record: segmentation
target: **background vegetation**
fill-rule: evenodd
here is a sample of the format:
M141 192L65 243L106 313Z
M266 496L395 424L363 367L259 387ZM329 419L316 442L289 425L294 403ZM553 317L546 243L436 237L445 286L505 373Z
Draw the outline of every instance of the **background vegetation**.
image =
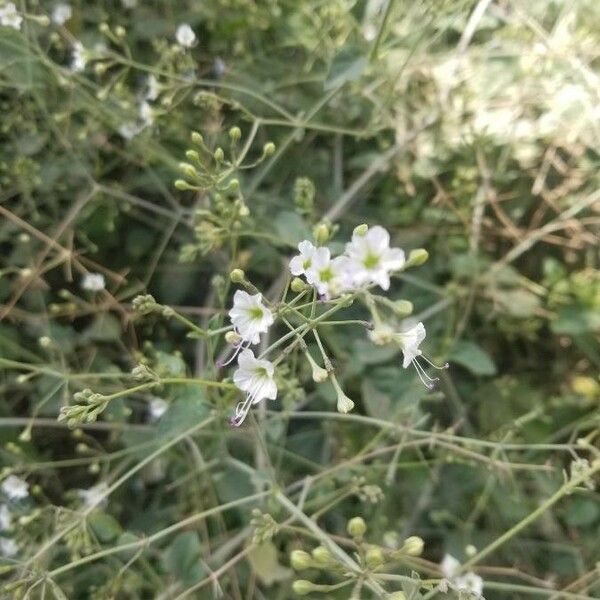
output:
M355 561L346 521L359 515L367 522L367 541L393 549L415 534L426 542L422 557L407 557L387 573L384 587L414 598L446 595L426 588L441 577L438 565L447 552L483 577L485 598L591 598L600 596L600 502L589 468L597 458L600 346L599 198L598 187L600 5L592 0L389 0L358 0L72 1L72 16L62 24L52 20L55 2L16 2L23 19L20 29L0 25L0 427L2 476L18 475L30 486L27 498L1 497L11 516L1 532L4 598L294 598L289 553L323 543ZM324 341L356 409L349 416L336 413L333 390L312 383L308 367L294 354L282 366L279 395L250 427L232 431L226 422L236 399L192 384L194 378L211 376L221 345L208 351L181 320L134 313L131 299L145 292L202 328L219 327L232 300L228 272L238 266L272 299L281 292L294 246L324 219L340 228L334 240L344 240L358 223L383 224L397 246L429 249L430 261L417 272L395 278L390 297L410 300L428 329L428 354L451 365L436 391L427 391L393 351L372 346L356 328L333 328ZM228 130L239 126L249 168L236 173L250 215L235 230L213 195L174 187L194 130L201 133L210 151L229 148ZM71 429L56 417L85 387L113 397L99 420ZM130 370L142 361L166 378L188 378L188 383L135 392ZM383 597L368 581L327 592L324 598ZM333 567L302 573L301 577L324 586L345 580ZM198 40L190 49L177 44L175 34L181 23L189 23ZM107 288L95 292L81 287L86 272L103 274Z

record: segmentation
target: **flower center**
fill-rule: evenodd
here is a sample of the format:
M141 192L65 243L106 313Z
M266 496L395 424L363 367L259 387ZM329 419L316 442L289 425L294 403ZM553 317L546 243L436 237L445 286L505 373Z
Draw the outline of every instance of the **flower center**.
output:
M264 378L268 378L269 376L267 371L264 367L260 366L255 368L255 375L259 378L263 379Z
M262 319L263 315L263 309L259 307L253 307L249 309L249 315L252 320L258 320Z
M364 266L368 269L372 269L378 266L378 265L380 261L380 256L371 252L370 252L364 257L363 262Z
M319 277L322 282L325 283L331 282L334 277L334 273L330 267L327 267L319 271Z
M311 259L309 258L307 259L305 259L303 263L303 269L306 270L310 268L312 263Z

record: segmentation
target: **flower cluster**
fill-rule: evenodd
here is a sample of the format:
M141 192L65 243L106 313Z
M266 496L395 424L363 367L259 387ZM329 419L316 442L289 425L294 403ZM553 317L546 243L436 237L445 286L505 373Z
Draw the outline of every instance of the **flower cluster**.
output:
M316 331L320 317L314 317L317 306L331 306L325 314L336 312L356 299L361 300L371 312L373 323L364 322L370 330L369 337L376 345L395 344L403 353L403 369L413 366L424 385L431 390L437 380L426 373L427 367L446 368L447 364L439 367L423 355L420 347L426 336L425 328L422 322L397 331L390 325L382 321L375 305L377 299L394 307L398 313L405 314L413 309L408 302L395 304L386 298L372 296L371 289L377 286L386 291L390 289L391 275L409 267L421 264L428 258L425 250L412 250L407 261L404 250L390 246L390 235L383 227L362 225L356 228L343 253L334 257L328 247L322 244L329 236L329 227L320 224L315 230L315 243L305 239L297 245L299 253L291 258L288 268L294 279L289 287L299 295L288 305L283 302L275 308L268 306L262 294L248 281L241 270L235 269L231 274L232 281L241 284L252 292L237 289L233 298L233 306L229 312L231 327L225 338L233 346L229 358L225 357L217 365L222 367L230 363L237 357L238 367L233 376L234 384L246 394L246 399L238 404L230 423L236 427L242 424L252 406L264 399L275 399L278 391L275 376L275 365L294 347L299 346L311 368L313 380L320 383L330 379L337 397L337 410L345 414L353 409L354 403L343 391L316 332L315 334L326 367L320 366L308 351L304 336L311 331ZM309 326L300 324L295 330L287 319L281 319L292 331L257 356L249 347L259 343L277 317L287 312L299 314L307 321L311 320L291 306L312 288L314 292L311 306L313 322ZM292 338L289 345L274 363L264 357L288 338Z
M460 562L453 556L446 554L443 559L440 565L440 569L452 588L460 592L466 592L477 597L481 597L484 584L483 579L472 571L470 571L460 574L461 568Z

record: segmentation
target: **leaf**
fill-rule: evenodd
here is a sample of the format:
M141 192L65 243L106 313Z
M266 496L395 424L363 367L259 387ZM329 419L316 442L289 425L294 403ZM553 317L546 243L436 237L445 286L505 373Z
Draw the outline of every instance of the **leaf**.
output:
M279 236L291 244L296 245L303 240L311 237L310 231L305 222L300 215L295 212L287 211L283 211L277 215L273 224Z
M578 526L580 527L589 526L596 522L600 516L600 504L594 500L586 498L574 498L570 504L565 517L568 524L572 526Z
M110 313L104 313L96 316L89 327L84 331L83 336L87 340L103 342L114 342L120 340L122 333L122 328L119 319Z
M165 562L169 571L187 586L192 585L201 579L204 575L204 570L199 562L201 555L201 546L197 532L189 531L179 534L173 541L166 553Z
M98 539L102 543L110 543L117 539L122 534L122 528L115 518L108 514L97 509L96 511L92 512L88 519L89 525Z
M487 352L474 342L461 340L455 343L449 355L449 361L460 365L466 368L472 373L476 375L493 375L497 372L496 367L492 359Z
M157 436L172 436L190 428L193 424L201 421L207 417L210 408L205 399L203 390L197 386L191 385L177 386L177 397L171 404L159 421Z
M556 320L551 323L551 328L554 333L566 335L579 335L591 332L600 331L600 313L580 306L570 306L564 308L560 311Z
M276 548L272 542L266 542L251 550L248 555L248 560L257 577L264 585L269 586L278 581L286 580L290 578L292 571L278 563L278 553Z
M348 46L340 51L334 58L331 64L327 78L323 87L327 91L338 87L349 81L356 81L362 74L367 64L367 60L363 52L354 47Z

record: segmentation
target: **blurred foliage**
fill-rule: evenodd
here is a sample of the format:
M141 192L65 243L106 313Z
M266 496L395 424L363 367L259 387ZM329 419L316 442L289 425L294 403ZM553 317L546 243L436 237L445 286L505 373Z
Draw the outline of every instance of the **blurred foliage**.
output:
M597 443L600 351L600 199L598 188L600 3L590 0L465 0L197 1L73 0L70 20L45 24L56 2L21 0L16 7L24 16L20 30L0 25L0 434L3 475L13 471L28 480L30 496L18 502L2 497L12 514L13 528L0 531L0 540L15 539L19 552L1 560L7 597L54 598L294 598L289 553L316 545L306 521L289 522L290 512L269 490L273 484L342 547L353 546L345 531L347 520L359 514L368 523L370 538L392 549L414 534L426 540L423 557L404 562L395 573L439 578L438 564L446 552L467 561L470 545L481 550L534 511L573 474L572 460L595 453L576 442ZM231 299L227 272L240 266L257 286L275 296L282 289L293 247L324 219L332 220L344 238L361 222L384 225L403 249L427 247L431 260L415 275L402 275L392 283L392 296L409 300L428 327L427 347L452 364L436 392L428 392L388 348L375 347L350 328L332 328L323 340L357 409L346 419L334 412L331 387L313 385L306 365L292 355L279 372L280 394L256 429L230 431L226 420L235 400L192 385L169 385L112 400L100 421L72 431L54 419L85 387L109 395L134 386L128 373L141 362L164 377L214 377L219 346L206 351L178 319L135 315L130 301L146 292L203 328L221 324ZM485 598L599 597L600 499L592 484L545 510L541 518L482 561ZM209 187L175 187L193 130L202 133ZM247 167L227 174L210 158L218 147L230 155L232 127L239 127ZM198 38L192 49L176 44L175 31L187 22ZM86 272L103 274L107 286L98 292L81 286ZM238 193L243 197L233 213L222 210L216 195ZM82 509L82 489L106 496L91 510ZM153 417L150 404L158 397L169 405L164 415ZM352 590L340 588L325 597L348 598ZM406 597L418 597L418 587L405 582ZM321 583L336 584L335 574L324 572ZM74 69L78 51L86 65ZM567 587L573 596L550 594Z

